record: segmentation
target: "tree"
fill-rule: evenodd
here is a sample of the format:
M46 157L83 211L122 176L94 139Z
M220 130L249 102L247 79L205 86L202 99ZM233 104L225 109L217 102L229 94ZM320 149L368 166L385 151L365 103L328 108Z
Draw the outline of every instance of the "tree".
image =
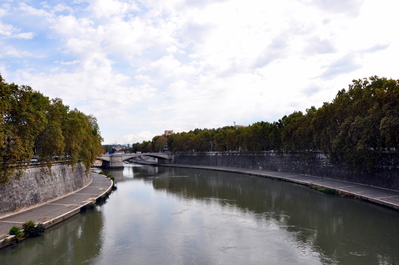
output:
M214 135L215 146L215 150L218 151L226 151L226 138L225 131L221 129Z
M97 156L103 152L101 145L102 139L96 119L92 116L88 116L75 109L69 112L69 107L62 104L60 99L49 100L49 98L27 86L20 86L6 83L0 75L0 184L4 184L9 181L9 177L16 173L17 178L21 176L25 168L29 165L31 158L35 155L39 156L41 163L50 167L54 158L63 156L69 160L71 165L75 165L78 161L82 161L86 168L87 172Z
M76 109L75 109L66 114L66 118L62 124L65 146L64 154L69 160L73 167L80 159L86 167L87 174L88 173L92 164L98 155L102 154L103 152L101 145L102 140L96 118L92 116L87 116Z
M331 162L343 163L353 168L366 168L371 170L382 151L387 150L398 153L399 147L399 80L383 78L373 76L368 78L353 80L347 89L340 89L331 103L325 102L320 108L310 107L306 112L296 111L273 123L263 122L257 122L247 127L237 128L228 126L216 129L197 129L193 131L174 134L168 137L167 142L169 149L175 152L200 151L218 151L235 150L256 152L271 150L278 152L309 152L315 150L321 151L328 156Z
M1 77L1 104L4 108L2 112L0 135L1 139L0 147L1 171L1 178L0 183L3 184L8 182L11 175L15 172L19 178L22 174L24 169L29 165L31 157L33 156L34 140L44 127L47 121L46 116L46 110L49 103L48 98L39 93L34 91L29 86L18 86L14 84L7 84Z
M39 133L35 139L35 155L39 156L41 163L51 167L54 157L62 157L64 152L65 144L64 140L65 140L62 129L62 123L66 118L69 109L67 106L63 105L62 100L57 98L52 100L50 105L48 107L46 115L47 117L47 122L44 129Z
M154 143L155 152L159 152L164 150L163 149L167 146L167 138L166 138L162 136L161 136L159 137L158 137Z

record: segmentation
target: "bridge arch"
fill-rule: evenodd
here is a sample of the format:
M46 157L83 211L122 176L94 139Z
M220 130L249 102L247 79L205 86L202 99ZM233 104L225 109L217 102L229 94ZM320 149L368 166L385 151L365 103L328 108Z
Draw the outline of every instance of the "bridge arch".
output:
M106 154L102 156L97 158L98 159L103 161L102 166L102 168L123 168L123 162L129 160L129 159L137 157L137 158L145 156L157 158L159 164L159 161L163 161L163 163L170 163L171 160L172 162L173 156L171 153L143 153L129 154L115 153L110 155Z

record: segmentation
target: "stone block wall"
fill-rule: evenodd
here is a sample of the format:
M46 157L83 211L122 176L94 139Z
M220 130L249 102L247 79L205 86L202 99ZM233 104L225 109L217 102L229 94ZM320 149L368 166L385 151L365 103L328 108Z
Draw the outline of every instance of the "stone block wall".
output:
M399 190L399 158L397 154L387 153L382 155L374 170L370 172L364 169L356 170L352 170L341 164L331 164L325 156L321 152L285 154L279 154L269 151L270 152L254 153L226 152L222 153L218 152L196 153L175 153L173 163L177 164L243 168L248 169L259 169L311 175L336 179L396 190Z
M92 181L91 174L87 175L85 173L85 167L81 164L77 164L73 171L71 166L59 163L60 164L54 164L50 171L47 167L34 166L30 166L24 173L20 180L16 180L15 176L11 177L11 181L4 185L0 185L0 215L2 215L17 211L23 208L33 206L51 200L69 193L83 187Z

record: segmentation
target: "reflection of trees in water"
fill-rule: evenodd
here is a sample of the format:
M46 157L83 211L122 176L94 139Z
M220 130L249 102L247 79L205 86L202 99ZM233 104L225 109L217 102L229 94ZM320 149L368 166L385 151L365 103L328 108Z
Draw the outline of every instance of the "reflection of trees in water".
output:
M1 264L81 264L81 261L85 261L89 264L96 264L92 261L99 255L102 248L103 240L102 234L103 226L103 217L101 211L95 210L75 216L47 230L43 236L26 240L19 243L14 247L4 249L0 255Z
M160 173L169 177L153 178L153 185L154 189L162 189L181 197L212 202L216 201L223 206L238 207L241 211L254 213L258 220L277 221L278 225L295 235L298 241L311 246L313 250L322 254L321 259L327 264L335 264L336 262L344 264L378 264L380 260L390 256L393 265L399 263L397 252L399 248L399 238L398 213L376 206L352 200L319 193L306 187L284 182L256 177L245 176L240 174L202 170L194 170L178 168L159 168Z

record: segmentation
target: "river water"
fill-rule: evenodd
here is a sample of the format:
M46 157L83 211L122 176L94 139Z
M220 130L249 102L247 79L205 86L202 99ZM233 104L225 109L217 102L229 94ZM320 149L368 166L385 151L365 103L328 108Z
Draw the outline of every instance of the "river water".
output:
M202 170L126 165L124 170L111 170L117 181L117 190L112 193L105 203L47 230L44 236L26 240L14 246L0 250L0 264L105 264L246 264L363 264L399 264L399 213L370 203L324 194L306 187L285 182L240 174Z

